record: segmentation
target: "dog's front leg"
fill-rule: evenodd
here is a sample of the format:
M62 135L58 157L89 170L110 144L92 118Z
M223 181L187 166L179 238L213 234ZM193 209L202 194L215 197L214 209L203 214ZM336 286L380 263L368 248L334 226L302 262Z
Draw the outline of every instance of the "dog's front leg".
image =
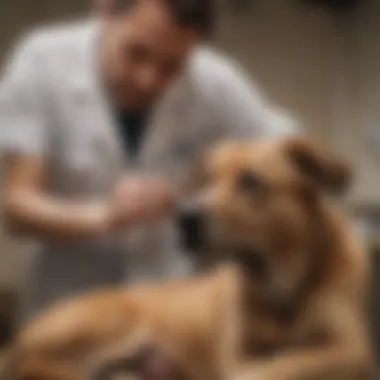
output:
M361 312L355 310L351 303L342 301L337 297L332 300L335 302L327 303L327 296L318 316L317 309L313 309L314 325L322 337L318 343L304 336L303 343L294 348L290 348L280 351L274 355L263 360L249 363L241 366L237 374L236 380L366 380L372 378L372 355L366 328L366 322Z
M364 351L359 348L349 348L338 345L336 346L322 347L284 354L259 362L252 362L243 364L239 369L234 377L234 380L368 380L372 378L371 367L367 356Z

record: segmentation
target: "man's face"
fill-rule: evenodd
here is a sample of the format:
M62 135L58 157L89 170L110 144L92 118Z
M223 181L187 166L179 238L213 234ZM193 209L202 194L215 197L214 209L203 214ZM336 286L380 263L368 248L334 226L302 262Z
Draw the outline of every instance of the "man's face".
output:
M114 99L119 106L132 109L142 109L150 106L176 77L181 71L186 63L187 57L199 37L196 30L178 25L168 9L161 0L140 0L128 10L119 14L103 12L103 32L101 44L101 63L103 72Z

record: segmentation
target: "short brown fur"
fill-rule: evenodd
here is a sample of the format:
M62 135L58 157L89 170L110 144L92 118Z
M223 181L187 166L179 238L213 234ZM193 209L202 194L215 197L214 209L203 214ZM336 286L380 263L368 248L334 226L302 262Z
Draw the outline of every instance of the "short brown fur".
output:
M220 250L221 256L210 256L211 260L223 261L207 272L194 277L160 284L107 290L78 298L56 306L39 316L23 329L10 349L8 359L14 362L13 374L17 380L82 380L95 377L104 366L116 359L133 357L146 347L157 347L183 370L189 380L338 380L342 379L363 380L371 377L371 354L366 327L365 305L367 278L365 254L336 204L329 195L333 188L341 190L347 181L348 171L339 159L308 141L297 139L288 139L280 141L242 142L227 142L212 149L206 154L203 177L206 181L194 201L204 212L208 229L207 242L209 251ZM255 265L258 259L261 263L260 272Z

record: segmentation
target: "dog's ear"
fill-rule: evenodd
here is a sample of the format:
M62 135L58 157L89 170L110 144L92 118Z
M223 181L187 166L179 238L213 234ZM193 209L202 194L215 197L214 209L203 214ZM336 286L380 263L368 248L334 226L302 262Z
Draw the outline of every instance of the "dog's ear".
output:
M286 141L286 149L291 160L295 164L302 175L316 185L330 193L331 195L342 196L348 189L351 182L352 174L350 166L341 158L323 144L311 140L300 138L294 138Z

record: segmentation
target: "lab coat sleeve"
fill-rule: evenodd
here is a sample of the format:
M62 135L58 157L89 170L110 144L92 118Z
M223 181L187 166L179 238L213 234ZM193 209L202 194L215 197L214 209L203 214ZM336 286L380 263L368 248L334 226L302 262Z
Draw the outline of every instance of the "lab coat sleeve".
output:
M8 153L40 155L43 154L46 147L46 127L42 109L43 103L41 65L38 52L39 50L35 40L31 37L25 39L18 45L6 64L3 71L0 83L0 148L1 156Z
M248 75L237 64L231 63L223 68L223 75L220 79L220 85L216 98L218 103L217 110L219 118L218 123L221 124L226 134L234 137L251 138L256 138L270 136L283 136L299 132L299 128L294 118L282 110L277 109L266 100Z

